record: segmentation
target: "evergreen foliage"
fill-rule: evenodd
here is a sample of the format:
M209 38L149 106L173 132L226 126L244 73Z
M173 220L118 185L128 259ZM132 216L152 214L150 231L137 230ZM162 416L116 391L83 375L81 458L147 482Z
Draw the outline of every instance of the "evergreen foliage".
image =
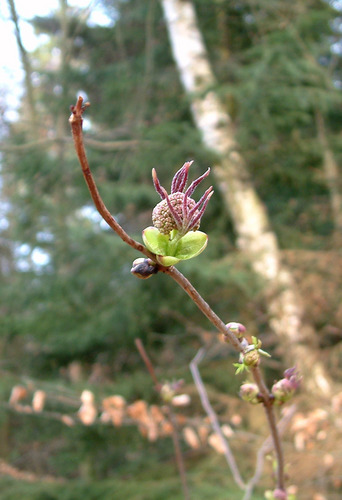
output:
M211 151L206 151L194 126L171 54L159 2L135 0L102 0L102 4L112 22L110 26L90 26L83 10L67 8L67 31L63 33L62 12L56 12L48 18L33 17L32 23L37 33L48 34L48 41L30 55L34 64L35 97L40 126L34 132L24 95L19 112L20 121L6 124L9 131L2 159L3 198L9 203L7 217L9 224L1 233L8 251L1 259L0 324L2 363L12 384L12 374L55 382L72 361L80 360L87 371L97 362L114 378L118 392L129 398L155 398L148 377L137 369L142 363L134 349L134 338L141 337L158 358L170 343L174 346L172 373L179 371L187 378L186 366L199 343L200 334L184 336L195 323L204 334L209 325L179 289L162 274L144 282L136 279L128 273L135 255L100 220L92 206L73 151L67 124L69 106L82 91L92 103L88 113L89 160L106 204L130 234L141 241L141 231L151 223L152 208L160 201L152 186L151 169L156 166L161 183L168 186L174 173L187 160L194 159L193 176L200 175L215 159ZM236 124L238 140L259 191L268 208L271 220L283 249L325 250L331 247L333 225L327 186L322 174L322 147L318 142L314 115L319 111L326 121L329 143L338 161L342 158L339 136L341 123L341 56L330 49L333 43L340 41L338 13L324 0L294 0L290 9L288 0L245 0L223 1L195 0L199 21L217 77L217 91ZM22 485L5 479L0 480L1 499L46 499L113 498L113 490L132 500L179 499L179 480L174 477L171 442L149 445L131 428L113 435L113 429L63 428L50 424L45 434L44 422L3 412L2 432L14 451L2 450L3 457L20 461L35 440L41 453L51 454L43 472L72 478L71 485ZM247 323L252 334L263 330L267 322L260 292L262 287L244 260L236 254L231 221L222 204L217 188L200 227L210 236L207 250L193 261L185 262L180 266L220 315ZM236 491L228 492L225 476L217 471L225 466L203 456L188 461L194 498L240 498ZM218 391L224 390L226 373L207 371L208 382ZM52 435L59 435L62 451L48 448ZM40 137L40 147L22 147ZM3 392L7 398L10 388L3 380ZM204 484L203 475L212 474L210 484ZM169 366L161 366L161 374L168 373ZM104 384L103 391L111 391L113 386ZM334 321L341 329L341 318ZM230 392L237 392L232 382ZM39 263L37 254L46 260Z

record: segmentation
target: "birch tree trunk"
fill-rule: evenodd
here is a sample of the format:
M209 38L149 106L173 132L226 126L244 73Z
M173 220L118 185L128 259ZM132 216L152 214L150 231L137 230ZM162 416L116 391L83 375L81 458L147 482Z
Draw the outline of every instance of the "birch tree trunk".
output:
M342 190L341 177L336 159L330 147L326 134L326 129L324 119L322 113L318 110L316 110L316 122L318 138L322 148L322 164L325 180L330 196L330 200L332 215L334 223L334 242L336 247L340 247L342 240Z
M32 70L30 60L26 50L22 42L21 34L20 30L18 17L15 5L14 0L8 0L8 4L12 21L14 25L15 31L15 35L18 49L21 61L23 66L24 72L24 78L26 93L28 110L30 125L28 128L33 139L38 138L38 121L35 102L34 93L31 77ZM1 50L5 50L4 48Z
M269 325L282 343L291 367L295 362L304 375L307 388L312 391L329 394L330 390L330 381L318 356L317 336L311 327L303 324L303 307L290 272L281 262L276 236L271 229L265 207L254 188L244 161L238 150L233 123L230 117L223 107L214 90L215 80L197 21L195 12L192 2L188 0L161 0L162 6L174 57L184 89L190 98L193 117L195 123L202 135L205 145L219 155L221 160L213 169L217 184L232 218L236 233L238 248L248 256L255 272L263 278L265 286L265 298L269 316Z

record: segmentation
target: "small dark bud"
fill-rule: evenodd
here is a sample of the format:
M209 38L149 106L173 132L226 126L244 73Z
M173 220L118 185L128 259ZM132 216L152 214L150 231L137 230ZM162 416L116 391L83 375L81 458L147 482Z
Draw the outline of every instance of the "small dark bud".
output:
M131 273L137 277L141 279L147 279L158 272L158 268L156 263L154 263L151 259L139 258L135 260L134 261L132 265L131 272Z

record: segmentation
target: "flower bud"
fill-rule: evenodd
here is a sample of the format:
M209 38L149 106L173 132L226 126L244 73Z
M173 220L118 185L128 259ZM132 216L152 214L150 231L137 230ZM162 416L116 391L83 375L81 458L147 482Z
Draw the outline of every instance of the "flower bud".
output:
M241 339L246 331L246 328L240 323L234 322L230 322L226 324L227 328L238 338Z
M152 172L152 175L155 188L162 200L154 209L152 215L153 226L163 235L168 235L175 230L182 236L186 235L190 231L194 232L199 229L201 218L213 193L212 187L208 188L197 203L191 196L197 187L209 174L210 168L201 176L194 181L186 188L188 177L188 173L192 162L186 162L181 169L177 171L172 181L170 195L161 185L154 168Z
M241 386L239 394L241 398L245 401L249 402L252 404L258 404L260 401L258 394L259 396L259 389L257 385L252 383L245 383L241 385Z
M164 383L161 388L160 391L161 398L162 398L164 402L169 403L171 402L175 395L175 391L171 384L167 383Z
M170 203L181 221L184 216L183 204L185 195L181 192L177 192L169 195L169 202L165 199L158 203L153 210L152 215L152 221L154 226L163 234L169 234L173 230L178 228L177 222L169 207ZM191 198L187 198L186 203L186 209L189 213L193 209L195 209L196 202ZM200 226L199 221L191 230L196 231ZM199 211L195 210L194 217L199 215Z
M274 500L287 500L288 497L286 492L283 490L278 488L273 491L273 496Z
M280 405L281 405L289 400L293 395L295 391L295 389L291 383L288 379L281 379L273 385L271 391L275 399L275 404Z
M301 381L301 377L299 373L296 368L295 366L284 371L284 378L288 380L291 384L294 390L298 389L298 388L300 385Z
M244 365L248 367L252 366L254 367L259 365L260 361L260 355L258 351L259 350L254 349L243 354L243 361Z
M152 275L157 273L158 271L157 265L151 259L141 258L137 258L139 259L135 259L132 265L131 272L132 274L141 279L147 279L151 277Z

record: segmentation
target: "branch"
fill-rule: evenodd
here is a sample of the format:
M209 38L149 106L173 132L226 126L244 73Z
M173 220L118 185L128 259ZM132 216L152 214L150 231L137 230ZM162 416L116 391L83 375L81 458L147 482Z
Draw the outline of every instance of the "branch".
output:
M273 448L271 438L271 436L269 436L258 450L256 464L255 472L253 476L249 481L247 485L245 496L244 495L243 500L250 500L253 490L257 483L258 483L261 476L264 464L264 458L266 454L270 452ZM277 427L280 438L284 433L290 421L293 417L297 409L296 405L292 405L287 411L283 418L279 421Z
M199 371L198 365L203 359L206 353L206 348L201 348L193 359L190 364L190 369L201 400L202 405L210 420L214 432L220 437L224 452L225 457L236 483L242 490L246 489L246 486L241 476L228 442L223 434L216 414L211 405Z
M83 174L92 198L97 209L100 214L107 223L118 235L123 241L133 248L139 251L149 258L155 261L155 255L148 250L145 246L130 237L110 213L101 198L91 172L84 147L82 127L82 115L89 103L86 103L83 107L83 101L82 97L79 97L76 105L72 107L72 113L69 120L71 125L75 148L82 170Z
M284 461L283 451L279 434L277 426L273 404L268 390L262 377L262 375L259 367L251 367L252 374L255 381L259 388L263 401L263 405L267 418L274 449L277 461L277 488L285 491Z
M167 414L168 414L172 427L172 436L175 454L176 461L182 485L184 498L186 500L190 500L189 491L186 474L183 456L181 448L177 423L172 409L170 403L165 404ZM155 385L157 392L161 395L162 384L160 384L157 378L154 368L150 359L149 358L141 340L136 338L135 343L144 362L148 370Z
M155 385L155 387L158 392L160 391L161 385L158 380L153 366L151 361L147 354L142 342L140 338L135 338L135 343L140 355L143 360L150 375Z
M72 113L69 120L72 130L75 147L82 169L84 177L89 189L91 195L97 209L103 218L109 225L120 237L123 241L149 258L156 262L156 256L152 253L143 245L137 242L128 235L107 209L100 195L90 170L84 147L82 128L82 115L84 111L90 104L83 105L83 98L79 97L76 105L71 108ZM239 340L221 319L216 314L188 280L174 267L165 267L158 265L158 270L172 277L183 289L202 312L217 329L220 332L224 334L226 339L231 343L237 352L244 353L244 347ZM284 459L280 440L277 428L272 399L262 376L259 366L251 367L251 372L255 381L258 386L262 399L262 403L266 414L276 456L277 460L277 488L285 492L284 469Z
M103 201L98 190L90 169L85 150L84 145L82 126L83 119L82 118L83 113L90 104L88 103L83 104L83 98L79 97L75 106L71 107L72 114L69 119L71 125L75 149L81 166L84 178L88 186L91 196L98 211L103 218L118 236L126 243L133 248L139 251L149 258L156 262L156 256L143 245L137 242L129 236L110 213ZM230 342L238 352L243 352L243 348L237 338L216 314L187 279L174 267L165 267L157 265L159 271L169 274L183 289L190 297L209 320L216 328L228 338Z
M37 149L38 148L44 148L54 144L67 144L72 143L72 139L69 137L55 137L53 138L48 138L27 142L23 144L12 144L0 143L0 151L5 152L25 152ZM114 151L138 148L141 144L147 142L133 139L131 140L102 141L88 137L84 139L84 143L91 148L100 150L101 151Z
M230 345L231 343L237 352L242 352L245 350L237 338L220 318L216 314L191 283L178 269L173 266L170 267L162 268L160 271L172 277L189 296L201 311L217 329L220 332L229 338Z

